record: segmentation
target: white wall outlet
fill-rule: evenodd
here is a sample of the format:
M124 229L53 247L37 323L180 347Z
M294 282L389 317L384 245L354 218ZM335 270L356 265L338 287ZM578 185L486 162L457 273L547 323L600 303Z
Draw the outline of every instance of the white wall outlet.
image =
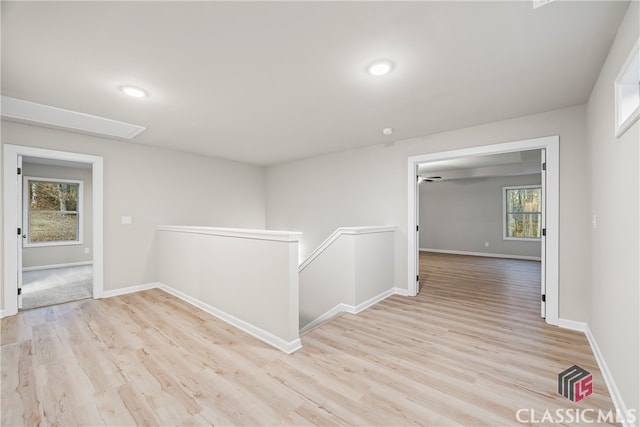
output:
M489 242L485 242L484 245L485 247L489 247Z
M84 254L88 254L90 253L90 249L88 248L84 248Z
M131 225L132 223L132 217L130 216L122 216L121 219L121 224L126 225Z
M597 219L595 214L593 214L592 219L592 223L593 229L596 229L597 227Z

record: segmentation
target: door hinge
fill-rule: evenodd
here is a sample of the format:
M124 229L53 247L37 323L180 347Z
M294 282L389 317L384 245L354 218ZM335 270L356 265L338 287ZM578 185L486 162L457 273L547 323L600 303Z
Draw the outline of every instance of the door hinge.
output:
M20 175L22 174L22 170L19 166L17 169L17 174Z
M416 231L419 231L419 225L416 226Z
M546 228L543 228L542 231L542 236L546 236Z
M546 171L547 167L547 165L545 161L543 164L542 162L542 170L545 171Z
M419 275L416 276L416 281L419 282Z
M22 233L22 231L20 227L18 227L17 230L17 235L21 235Z
M22 291L22 288L18 288L18 295L21 295Z
M542 294L541 296L541 300L542 302L546 302L546 294Z

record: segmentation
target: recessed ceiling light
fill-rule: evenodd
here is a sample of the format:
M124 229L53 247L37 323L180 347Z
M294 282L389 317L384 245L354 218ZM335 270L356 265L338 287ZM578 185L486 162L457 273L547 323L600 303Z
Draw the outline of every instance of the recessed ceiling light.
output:
M122 92L132 97L140 98L145 97L147 96L147 92L142 89L132 86L121 86L120 89Z
M382 133L385 135L391 135L393 132L393 128L387 127L382 130Z
M387 74L391 71L393 67L393 63L388 60L380 60L373 63L368 67L368 71L371 75L376 76L381 76Z

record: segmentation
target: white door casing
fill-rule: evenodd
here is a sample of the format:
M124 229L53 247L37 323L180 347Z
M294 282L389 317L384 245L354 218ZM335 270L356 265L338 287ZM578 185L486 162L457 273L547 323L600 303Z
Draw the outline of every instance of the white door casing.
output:
M22 257L23 244L25 231L24 226L23 195L23 189L22 156L18 155L16 165L17 167L16 172L17 210L16 208L17 220L17 240L16 244L17 248L17 269L14 271L17 276L17 282L16 286L18 295L17 306L18 310L22 308L22 283L23 279L22 270L23 266Z
M14 315L18 312L18 280L19 258L20 254L15 240L22 205L18 205L18 187L15 180L16 176L16 170L20 156L90 164L92 168L93 202L93 295L94 299L102 298L103 292L103 158L99 156L7 144L3 145L3 194L4 210L3 237L4 249L3 256L4 260L3 281L3 304L2 317Z
M419 251L417 234L413 232L418 224L417 211L417 182L415 176L416 167L422 163L475 156L506 153L540 149L545 150L546 156L545 190L544 194L546 235L544 257L544 278L546 301L545 319L548 324L557 325L559 312L559 164L559 136L544 137L510 142L449 151L432 153L408 157L408 222L407 227L408 245L407 292L409 296L415 296L417 292L415 278L419 269L416 257L411 255Z
M541 242L540 240L541 251L541 317L546 318L546 273L545 275L546 267L546 216L545 218L546 205L546 150L542 148L541 153L541 229L545 231L541 233Z

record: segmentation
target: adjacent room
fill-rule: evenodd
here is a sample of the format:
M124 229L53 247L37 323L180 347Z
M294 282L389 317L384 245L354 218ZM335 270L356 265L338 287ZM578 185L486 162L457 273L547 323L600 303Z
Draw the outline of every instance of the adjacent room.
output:
M304 2L34 2L1 2L1 115L2 175L0 424L13 426L52 425L328 425L638 425L640 418L640 9L639 1L532 1Z
M90 165L74 163L58 164L28 157L22 159L23 201L22 208L23 228L21 256L22 260L21 301L19 308L29 309L68 302L92 297L93 289L91 252L92 242L92 193Z

